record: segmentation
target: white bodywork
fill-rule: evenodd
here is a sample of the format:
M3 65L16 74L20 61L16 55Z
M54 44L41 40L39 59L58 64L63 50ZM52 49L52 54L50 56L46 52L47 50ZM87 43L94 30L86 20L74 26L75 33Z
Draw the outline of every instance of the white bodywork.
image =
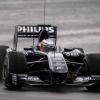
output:
M47 56L48 56L49 66L52 71L58 73L67 73L68 71L68 67L62 54L62 53L53 52L49 52Z

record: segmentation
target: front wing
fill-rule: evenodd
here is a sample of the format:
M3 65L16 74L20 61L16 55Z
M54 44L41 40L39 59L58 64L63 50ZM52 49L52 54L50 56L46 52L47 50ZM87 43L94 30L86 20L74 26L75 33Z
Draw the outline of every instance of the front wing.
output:
M100 75L85 76L84 77L82 76L76 78L73 82L74 83L69 83L71 84L67 83L67 80L64 82L60 84L48 84L43 81L38 78L40 77L34 76L29 76L26 74L11 74L12 76L12 83L15 85L19 82L23 84L23 85L27 84L25 85L63 85L78 86L90 86L96 83L100 83Z

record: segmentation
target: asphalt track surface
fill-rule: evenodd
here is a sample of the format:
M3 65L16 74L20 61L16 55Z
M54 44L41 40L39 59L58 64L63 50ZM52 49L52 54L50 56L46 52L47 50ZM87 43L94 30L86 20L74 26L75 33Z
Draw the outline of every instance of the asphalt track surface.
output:
M85 51L87 53L93 52L99 53L100 51L100 0L47 0L46 11L46 23L48 24L52 24L58 26L58 40L57 44L62 46L63 47L82 47ZM14 29L15 25L22 24L34 25L38 24L42 24L44 23L43 18L43 0L0 0L0 45L8 45L12 48L12 44ZM54 88L46 86L41 86L25 87L21 90L11 91L9 91L5 88L4 88L3 84L0 84L0 100L100 100L100 91L96 92L92 92L86 91L87 90L83 87L62 87ZM23 41L21 40L19 44L19 47L24 46L30 44L30 40Z
M25 87L20 90L15 90L9 91L1 85L0 88L0 100L100 100L100 91L92 92L87 91L86 89L81 87L82 88L76 87L57 87L53 88L55 87L45 86L39 86Z

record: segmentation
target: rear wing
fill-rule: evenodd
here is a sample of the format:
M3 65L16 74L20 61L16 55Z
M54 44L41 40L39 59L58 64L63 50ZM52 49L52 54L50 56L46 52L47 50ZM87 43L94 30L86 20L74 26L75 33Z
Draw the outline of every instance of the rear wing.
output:
M15 28L14 41L14 50L18 49L17 48L18 37L19 38L39 38L40 33L42 30L46 30L48 33L49 38L55 38L56 41L57 35L57 27L56 26L48 25L34 25L36 26L30 25L17 25Z
M29 38L27 37L32 38L38 38L40 33L40 31L45 29L47 31L50 38L56 38L57 32L57 27L49 25L38 25L34 26L30 25L18 25L17 27L16 25L15 32L17 33L17 37L20 38L20 37L23 38Z

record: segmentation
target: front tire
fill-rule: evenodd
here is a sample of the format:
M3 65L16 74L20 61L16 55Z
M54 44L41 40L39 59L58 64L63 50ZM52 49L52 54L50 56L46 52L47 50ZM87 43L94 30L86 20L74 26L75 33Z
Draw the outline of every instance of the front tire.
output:
M100 85L98 84L93 84L95 85L87 86L86 88L87 90L92 91L96 91L100 89Z
M88 75L93 76L91 75L95 75L100 76L100 53L95 53L91 54L87 54L86 57L87 66L86 66L88 70ZM89 90L96 90L100 89L100 80L98 83L97 81L94 85L88 86L86 87L88 91Z
M22 83L21 83L19 78L18 75L19 74L25 74L26 72L26 62L25 55L23 53L19 52L9 52L9 54L8 52L4 63L3 72L3 76L5 84L5 88L6 87L9 89L18 89L22 87ZM15 77L15 81L14 78L13 77Z
M91 54L88 54L86 55L87 67L89 71L89 74L92 75L100 75L100 53L95 54L95 53Z

